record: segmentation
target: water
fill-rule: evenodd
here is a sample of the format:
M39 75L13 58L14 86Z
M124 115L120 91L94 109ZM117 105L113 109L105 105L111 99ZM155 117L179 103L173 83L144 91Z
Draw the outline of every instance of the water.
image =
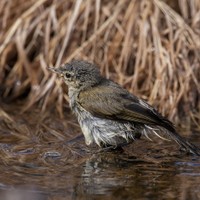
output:
M0 200L24 200L28 199L32 200L77 199L136 199L140 200L147 199L200 199L200 158L181 152L175 143L157 140L153 142L144 139L136 141L135 143L125 147L123 151L100 151L96 146L88 147L84 144L84 140L80 137L75 137L81 134L80 130L73 116L61 120L51 112L40 115L39 110L34 110L28 113L20 114L18 109L4 107L0 114ZM200 145L200 137L197 133L190 138L195 144Z

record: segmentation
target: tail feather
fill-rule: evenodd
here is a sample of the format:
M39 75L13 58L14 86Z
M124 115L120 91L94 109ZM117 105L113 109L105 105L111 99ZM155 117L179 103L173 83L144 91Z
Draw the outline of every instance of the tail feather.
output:
M193 144L189 142L178 134L175 130L176 129L168 129L165 127L159 126L155 126L145 125L145 127L142 132L144 136L146 136L148 139L152 141L152 139L148 136L151 135L152 135L152 133L158 137L164 140L168 140L169 142L169 137L175 141L182 147L187 151L196 155L200 156L200 148L199 148Z
M170 134L173 139L182 147L189 152L190 152L196 155L200 156L200 148L199 148L193 144L189 142L183 138L176 132L171 132L171 134Z

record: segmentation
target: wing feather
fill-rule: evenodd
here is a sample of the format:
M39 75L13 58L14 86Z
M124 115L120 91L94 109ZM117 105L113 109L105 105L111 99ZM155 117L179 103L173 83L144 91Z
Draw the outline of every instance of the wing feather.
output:
M135 122L145 124L154 124L162 126L166 128L171 131L175 131L173 124L165 118L160 115L156 110L144 101L132 95L127 91L117 84L113 82L109 82L102 84L97 87L93 87L88 90L80 92L79 97L79 104L85 109L95 116L102 118L106 118L116 120L122 120Z

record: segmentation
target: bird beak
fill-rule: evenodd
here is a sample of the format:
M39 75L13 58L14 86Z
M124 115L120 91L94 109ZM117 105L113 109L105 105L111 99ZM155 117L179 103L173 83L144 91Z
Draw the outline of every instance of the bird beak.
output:
M62 70L59 68L51 67L47 67L47 69L57 74L61 77L63 77L63 75L64 75Z

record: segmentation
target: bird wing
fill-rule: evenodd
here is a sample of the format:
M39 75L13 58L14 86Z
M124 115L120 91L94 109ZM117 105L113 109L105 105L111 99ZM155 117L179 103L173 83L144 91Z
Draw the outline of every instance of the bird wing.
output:
M200 156L200 149L194 145L190 143L181 137L176 131L173 124L156 111L154 108L144 101L132 95L118 85L110 81L109 84L103 85L98 85L98 87L93 87L87 90L80 92L79 97L79 103L84 109L88 111L95 116L102 118L106 118L116 120L128 121L130 122L143 124L150 125L157 125L165 128L169 131L168 134L179 144L188 151Z
M144 101L132 95L127 91L118 85L113 82L102 85L98 85L98 87L93 87L88 90L81 91L79 95L79 104L86 110L96 117L105 118L116 120L130 121L139 123L144 124L154 124L162 126L166 128L171 131L175 131L172 123L161 115L152 107Z

